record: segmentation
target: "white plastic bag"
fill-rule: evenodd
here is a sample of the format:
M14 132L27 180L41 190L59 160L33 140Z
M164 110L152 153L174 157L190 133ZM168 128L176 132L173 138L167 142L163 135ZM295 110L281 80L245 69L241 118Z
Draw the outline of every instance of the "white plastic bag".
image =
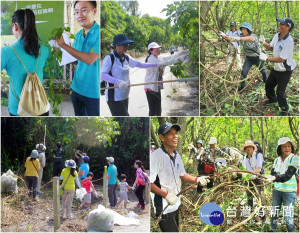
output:
M9 169L8 171L1 176L1 193L7 193L12 192L17 193L18 191L17 182L18 178L16 177L14 177L14 173Z
M90 212L88 216L88 224L87 231L90 232L109 232L113 231L114 221L114 214L103 206L103 208L98 208Z
M84 197L84 196L87 192L85 188L80 188L82 189L76 189L76 198L80 199L82 201Z
M128 213L128 217L131 219L139 218L138 217L138 215L132 211L131 211Z

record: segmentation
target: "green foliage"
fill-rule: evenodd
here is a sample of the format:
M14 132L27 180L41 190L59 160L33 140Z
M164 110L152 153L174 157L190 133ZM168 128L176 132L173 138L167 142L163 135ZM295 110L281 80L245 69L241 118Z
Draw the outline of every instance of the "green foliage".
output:
M187 71L188 67L187 65L183 65L183 64L181 61L174 64L174 65L170 67L170 70L173 75L178 78L189 78L190 76Z

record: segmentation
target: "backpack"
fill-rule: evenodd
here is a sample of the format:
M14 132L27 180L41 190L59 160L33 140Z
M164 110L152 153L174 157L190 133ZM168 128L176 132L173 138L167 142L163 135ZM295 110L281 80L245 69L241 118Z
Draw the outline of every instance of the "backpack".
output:
M112 69L115 59L114 55L115 54L111 53L109 55L111 59L111 69L109 73L110 76L112 76ZM106 88L107 84L107 82L105 81L101 81L101 88ZM129 58L128 55L124 54L125 56L125 60L126 58L127 62L129 62ZM101 95L105 95L105 89L104 89L102 90L101 91Z
M22 89L19 102L15 90L11 78L10 81L15 98L18 104L18 108L17 113L21 116L38 116L44 114L50 110L50 105L48 101L46 93L40 81L36 72L37 67L39 58L38 56L34 73L29 73L24 64L18 55L15 49L11 45L11 47L27 73L26 79ZM40 49L39 52L40 54Z
M149 186L150 185L150 181L148 175L144 172L141 173L137 171L137 172L142 178L145 184L146 187L146 185Z
M54 163L62 163L63 161L63 159L64 151L60 149L55 149L54 152Z

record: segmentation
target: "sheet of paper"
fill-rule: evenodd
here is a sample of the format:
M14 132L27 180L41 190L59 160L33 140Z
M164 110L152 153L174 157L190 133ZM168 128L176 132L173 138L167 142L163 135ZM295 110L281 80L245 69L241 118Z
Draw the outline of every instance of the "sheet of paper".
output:
M60 63L59 61L59 65L61 66L71 63L75 61L77 61L78 60L71 55L65 50L61 48L60 48L62 52L62 59ZM55 40L51 40L48 42L51 47L59 47L59 46ZM62 33L64 34L62 35L66 44L69 44L69 38L67 34L66 33Z

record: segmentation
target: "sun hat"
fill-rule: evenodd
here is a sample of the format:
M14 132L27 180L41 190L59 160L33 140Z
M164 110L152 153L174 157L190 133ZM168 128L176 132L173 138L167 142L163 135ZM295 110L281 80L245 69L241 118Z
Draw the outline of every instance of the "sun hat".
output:
M39 154L37 150L32 150L30 157L33 158L38 158L39 156Z
M76 168L76 162L74 160L70 159L71 160L68 160L65 162L65 166L71 168Z
M240 30L243 28L245 28L249 30L250 32L251 33L252 33L251 26L251 24L246 22L245 22L240 26Z
M217 139L215 137L211 137L209 143L210 144L216 144L217 143Z
M128 37L124 34L117 34L116 36L115 34L113 41L113 45L123 45L127 44L134 43L134 41L128 39Z
M106 160L112 163L114 163L114 158L112 157L106 157Z
M257 151L257 147L254 143L254 142L250 140L246 140L244 145L243 145L241 150L244 152L246 151L245 148L249 146L252 146L254 149L254 151Z

